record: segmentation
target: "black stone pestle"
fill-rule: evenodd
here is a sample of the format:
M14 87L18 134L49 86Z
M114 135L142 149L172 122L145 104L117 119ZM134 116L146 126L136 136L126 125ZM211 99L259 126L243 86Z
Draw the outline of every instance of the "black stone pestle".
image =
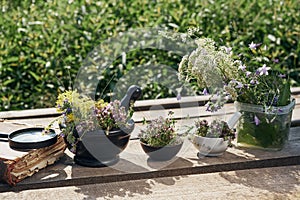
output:
M133 85L128 88L128 89L125 96L122 98L121 102L121 106L123 106L125 107L125 111L128 112L129 106L141 97L142 93L142 92L141 88L135 85ZM127 126L120 127L123 131L129 134L133 131L134 127L135 124L133 119L131 119L127 122Z
M142 91L140 87L135 85L133 85L129 87L126 94L122 99L121 102L121 106L124 106L126 111L127 112L131 103L133 103L141 97L142 93Z

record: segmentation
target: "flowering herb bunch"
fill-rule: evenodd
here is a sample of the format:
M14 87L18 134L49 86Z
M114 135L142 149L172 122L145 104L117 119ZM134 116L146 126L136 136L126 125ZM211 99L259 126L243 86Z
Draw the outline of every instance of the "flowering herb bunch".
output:
M210 98L207 104L207 110L213 112L219 110L229 98L229 94L225 94L223 87L227 84L232 80L236 79L236 75L238 72L238 64L233 58L231 49L224 46L218 47L216 43L212 39L208 38L198 38L194 41L197 45L197 48L188 55L185 55L182 59L179 65L178 72L179 70L179 79L192 85L194 89L202 91L201 93L205 95L211 94Z
M104 130L106 134L109 134L109 131L118 128L127 128L127 123L134 113L131 105L128 112L126 112L125 107L121 106L120 101L116 100L110 103L106 102L102 99L95 101L90 98L85 96L81 96L78 92L74 91L67 91L60 94L57 99L56 106L58 112L63 113L59 119L61 125L62 124L61 128L62 130L61 135L66 138L67 142L72 146L71 152L76 150L76 143L81 140L84 135L89 132L97 130ZM78 133L81 133L79 138Z
M208 88L222 87L223 82L228 82L236 77L236 73L238 72L238 68L237 64L232 57L231 53L231 49L224 46L217 47L216 43L212 39L208 38L201 38L195 40L197 47L192 53L183 57L179 65L179 78L186 82L190 82L194 83L196 87L200 89L204 89L205 95L208 91Z
M235 105L241 116L237 124L238 138L238 143L247 146L252 146L275 149L281 149L288 137L289 130L292 112L291 112L296 102L291 100L290 83L289 78L279 70L281 66L276 52L273 52L265 45L252 42L245 46L238 46L234 48L222 46L217 47L216 43L210 39L204 38L196 39L197 47L191 54L183 57L179 67L179 78L189 83L193 83L196 89L204 94L211 96L207 104L207 111L216 112L223 107L228 100L236 101Z
M231 80L225 88L234 98L234 100L244 103L260 105L265 106L266 110L270 109L273 107L284 106L289 104L291 95L290 92L290 85L288 77L284 74L280 73L280 71L271 68L270 66L275 66L279 59L273 59L268 55L268 51L266 46L262 48L261 44L255 44L252 42L249 46L248 50L253 57L253 61L248 59L245 61L239 61L239 70L236 79ZM245 63L248 61L248 65ZM231 89L235 87L235 90Z
M231 145L231 143L230 142L235 139L236 136L235 131L234 129L230 129L227 123L228 122L217 120L213 120L210 125L209 125L207 120L197 120L196 122L195 120L195 125L196 129L195 134L202 137L219 138L223 138L225 142L227 139Z
M168 145L174 145L178 144L182 142L176 132L175 125L176 121L172 118L173 113L174 112L170 111L167 118L160 117L149 122L145 130L141 130L141 131L140 135L139 133L140 141L150 146L157 147L162 147ZM144 120L144 124L146 124L147 123L145 119Z
M208 38L195 39L198 46L190 55L185 55L179 65L179 78L187 82L192 83L206 95L211 94L210 100L207 104L207 110L213 112L217 111L230 99L245 103L260 105L264 106L266 111L272 110L274 106L284 106L290 104L290 88L289 79L283 74L276 70L269 67L277 64L278 60L273 58L268 52L267 47L260 44L250 43L247 48L247 52L244 57L243 54L235 55L230 47L220 46L219 48L214 41Z

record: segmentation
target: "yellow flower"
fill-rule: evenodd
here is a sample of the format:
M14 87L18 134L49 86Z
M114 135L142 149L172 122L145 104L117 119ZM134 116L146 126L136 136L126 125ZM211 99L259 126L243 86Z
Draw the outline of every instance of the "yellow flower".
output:
M64 104L67 102L72 103L72 99L75 93L76 92L70 91L66 91L66 92L59 94L59 95L56 102L57 107L57 111L59 112L63 112L65 108L64 109Z
M67 122L73 122L74 121L74 117L73 113L71 113L67 115Z
M108 105L108 104L106 101L105 103L103 99L101 99L99 100L95 103L95 107L100 110L101 109L102 109Z

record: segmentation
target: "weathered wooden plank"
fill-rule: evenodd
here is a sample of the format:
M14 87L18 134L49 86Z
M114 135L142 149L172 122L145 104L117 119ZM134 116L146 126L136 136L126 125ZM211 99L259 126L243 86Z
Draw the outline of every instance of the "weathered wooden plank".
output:
M167 162L152 162L148 160L144 153L131 155L131 157L126 157L127 155L121 155L121 160L114 166L103 168L92 168L82 167L74 164L68 154L60 161L56 165L48 167L47 170L43 170L20 183L15 187L11 188L4 184L0 184L0 192L15 191L43 188L69 186L73 185L77 186L81 185L121 181L136 180L163 177L180 176L185 175L211 173L214 172L225 172L229 171L251 169L283 166L296 165L300 164L300 155L288 151L274 152L261 152L257 150L245 150L231 148L222 157L216 158L197 158L195 149L190 150L193 152L183 152L174 160ZM141 149L137 141L133 141L128 148L130 148L135 151ZM299 145L290 144L295 150L299 152ZM182 154L186 154L183 158Z
M235 111L232 104L228 104L226 107L226 113L219 113L222 115L217 116L205 111L204 107L191 108L173 109L174 113L174 118L177 122L177 127L182 130L186 126L190 126L194 124L194 122L197 118L201 119L205 119L211 121L216 118L228 121ZM5 132L9 133L15 129L20 128L23 126L32 126L37 127L47 126L51 121L55 119L55 116L50 118L29 118L6 120L0 123L0 124L4 125L0 127L2 127L1 132ZM169 109L165 110L156 110L136 112L134 113L133 118L136 124L136 128L132 134L132 137L136 137L142 128L141 124L144 118L150 120L158 117L159 116L166 116L169 111ZM297 104L292 116L292 127L300 126L300 105ZM54 128L58 128L58 124L55 124Z
M135 110L138 111L143 111L151 109L168 109L184 107L190 107L201 106L205 105L208 100L209 100L209 96L207 95L205 96L193 96L183 97L179 100L176 98L168 98L158 99L148 100L136 101L135 104Z
M103 168L88 168L79 166L73 163L72 159L73 155L68 151L62 160L55 165L41 171L32 177L25 180L14 188L10 188L5 184L0 184L0 192L12 190L16 191L37 188L57 187L75 185L83 185L89 183L99 183L142 179L158 177L163 177L203 173L225 171L248 169L291 165L300 164L300 127L291 128L290 140L282 151L267 151L252 149L230 148L223 156L216 158L208 158L204 157L199 159L197 156L197 151L190 142L186 140L182 149L178 155L174 160L167 162L153 162L149 161L146 155L142 150L138 140L131 140L126 150L122 153L120 162L111 167ZM203 106L189 107L185 107L172 109L175 113L178 120L178 128L188 125L192 125L195 117L201 117L210 120L216 117L204 113ZM46 125L55 118L28 118L0 121L0 130L9 132L15 129L24 127L29 124L35 125ZM140 122L143 117L156 117L162 114L167 114L169 109L163 110L158 110L152 109L149 111L140 111L135 113L134 117L137 123L134 131L132 137L137 137L140 130L144 127ZM226 117L228 119L234 111L233 104L227 104ZM298 103L294 111L293 120L299 119L300 115L300 106ZM187 114L191 117L186 118Z
M197 149L192 145L190 141L186 140L181 150L176 158L170 161L164 162L153 162L149 160L147 156L143 151L138 140L131 140L127 148L120 156L120 162L110 167L102 168L92 168L77 166L72 159L74 155L67 150L64 157L54 166L50 166L45 170L43 170L31 177L18 184L16 187L12 188L4 184L0 184L0 192L25 190L29 189L55 187L101 183L132 180L183 175L217 172L270 167L283 166L300 164L300 148L299 137L300 127L292 128L293 134L284 149L280 151L267 151L255 149L229 148L223 156L209 158L205 157L197 158ZM193 119L186 119L180 121L183 125ZM137 124L135 131L141 128L141 124ZM0 128L7 127L7 125L0 124Z
M190 118L201 117L207 117L215 115L219 115L230 114L234 113L235 111L234 105L232 103L226 104L222 110L216 113L207 112L205 107L196 105L194 103L192 104L196 106L187 106L189 107L181 106L183 107L165 108L158 104L151 106L149 110L138 110L134 114L133 119L137 122L141 122L145 117L148 121L159 116L167 116L168 111L174 111L174 119ZM16 111L0 112L0 119L5 119L14 120L15 122L24 121L28 121L28 119L35 119L33 118L39 119L43 118L56 117L60 115L58 114L54 108L49 108L45 109L38 109L32 110ZM300 98L297 103L293 112L293 121L300 120Z
M187 97L182 97L179 101L175 98L169 98L150 100L140 100L135 102L134 109L138 112L152 110L174 109L178 108L197 107L205 105L209 98L209 96L189 96ZM44 108L40 109L35 109L15 111L4 111L0 112L0 119L16 119L33 118L50 117L54 117L59 115L55 108ZM300 87L296 87L291 89L293 96L296 100L296 105L300 104Z
M38 189L34 190L33 187L30 191L8 192L0 193L0 199L34 199L52 199L69 200L71 196L74 199L133 199L137 200L144 199L153 199L158 200L173 199L177 200L182 199L194 200L199 199L245 199L249 200L290 199L300 199L300 165L296 166L292 166L234 171L204 174L146 179L127 181L121 181L106 183L93 184L89 183L86 185L55 188Z
M195 107L177 108L169 109L161 110L163 109L157 110L151 110L135 112L133 116L133 118L136 122L140 122L144 120L144 118L148 120L151 120L158 117L158 116L162 116L166 117L169 111L174 111L174 116L173 114L174 119L198 118L210 118L216 116L230 115L230 116L235 112L236 112L235 108L233 104L226 104L223 109L218 112L212 113L213 112L208 112L204 106ZM295 124L299 124L300 116L300 106L298 103L293 111L292 120L293 121L295 121Z
M12 111L8 111L0 112L0 119L14 119L31 118L40 118L45 117L58 116L59 114L58 112L57 114L56 108L43 108L39 109L34 109L24 110Z
M137 125L137 127L133 135L136 136L140 126L139 125L145 117L148 121L149 120L156 118L159 116L167 116L168 112L171 110L174 112L174 118L177 122L177 125L179 128L187 125L191 126L197 118L205 119L209 121L216 118L219 118L226 121L229 120L235 111L233 104L226 104L224 112L220 112L218 117L214 112L214 114L205 111L205 107L201 107L189 108L191 107L183 108L160 110L155 110L135 112L133 118ZM4 125L7 128L0 130L3 132L10 132L14 129L9 129L10 125L14 125L13 128L15 129L24 125L27 126L32 126L37 127L47 126L51 121L55 119L55 116L50 118L32 118L14 119L6 120L0 123ZM296 106L293 112L292 119L292 126L300 126L300 105L296 105ZM55 127L58 128L57 124L55 124Z

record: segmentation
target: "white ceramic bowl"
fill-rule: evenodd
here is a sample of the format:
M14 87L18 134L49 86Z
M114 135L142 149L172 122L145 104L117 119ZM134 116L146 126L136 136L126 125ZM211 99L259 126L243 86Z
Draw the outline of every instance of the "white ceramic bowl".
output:
M228 141L224 141L224 139L222 138L213 138L203 137L195 135L194 134L191 138L191 141L195 147L199 150L199 154L203 156L219 156L221 155L227 150L228 146Z

